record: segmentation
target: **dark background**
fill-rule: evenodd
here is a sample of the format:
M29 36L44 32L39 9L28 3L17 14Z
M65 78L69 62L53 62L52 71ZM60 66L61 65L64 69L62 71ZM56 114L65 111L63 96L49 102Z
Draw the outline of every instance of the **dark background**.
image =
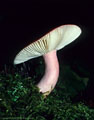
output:
M1 69L3 64L13 64L13 60L16 54L24 47L33 41L37 39L46 33L50 30L58 26L65 24L75 24L82 28L82 33L80 37L73 43L71 44L67 47L60 51L61 60L62 59L69 61L80 61L88 70L93 71L94 67L94 57L93 53L94 49L94 22L94 9L93 4L72 3L69 3L57 0L57 1L37 1L24 1L20 0L20 1L15 0L13 1L3 1L0 5L0 63Z

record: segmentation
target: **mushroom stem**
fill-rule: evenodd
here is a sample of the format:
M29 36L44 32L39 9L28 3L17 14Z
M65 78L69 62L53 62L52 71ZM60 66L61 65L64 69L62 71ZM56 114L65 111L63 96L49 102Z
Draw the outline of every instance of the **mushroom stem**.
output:
M52 90L55 86L58 80L59 74L59 66L58 59L56 54L56 50L54 50L48 53L43 56L45 63L45 68L46 66L45 71L45 73L43 77L39 83L37 84L39 85L37 85L40 90L40 93L41 91L44 95L48 95Z

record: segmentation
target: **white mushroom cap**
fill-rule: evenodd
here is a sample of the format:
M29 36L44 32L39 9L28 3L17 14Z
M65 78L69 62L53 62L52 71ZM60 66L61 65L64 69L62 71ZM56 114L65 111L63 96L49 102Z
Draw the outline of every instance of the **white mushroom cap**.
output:
M61 26L56 28L45 35L36 41L32 43L20 51L16 56L14 60L14 64L19 64L29 60L36 57L41 56L53 50L57 50L61 49L76 39L81 33L81 29L76 25L63 25Z

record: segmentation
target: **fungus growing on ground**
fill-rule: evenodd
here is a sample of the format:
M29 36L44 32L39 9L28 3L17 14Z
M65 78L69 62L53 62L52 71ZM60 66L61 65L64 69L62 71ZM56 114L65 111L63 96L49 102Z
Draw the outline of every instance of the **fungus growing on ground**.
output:
M45 63L45 73L43 77L37 85L38 89L39 87L40 92L44 94L45 96L49 94L54 88L58 80L59 74L59 63L57 57L56 52L64 47L73 41L77 38L78 38L81 33L81 29L76 25L63 25L61 26L56 28L45 35L36 41L32 43L20 51L16 56L14 60L14 64L19 64L29 60L33 58L35 58L43 55L43 56Z

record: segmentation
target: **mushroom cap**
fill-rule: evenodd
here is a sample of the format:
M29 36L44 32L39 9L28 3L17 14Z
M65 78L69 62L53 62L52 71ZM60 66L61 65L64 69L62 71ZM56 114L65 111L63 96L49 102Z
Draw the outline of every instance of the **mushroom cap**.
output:
M61 49L76 39L81 33L81 29L76 25L63 25L61 26L56 28L49 32L45 35L36 41L27 46L20 51L16 56L14 60L14 64L19 64L29 60L33 58L41 56L53 50L59 50Z

